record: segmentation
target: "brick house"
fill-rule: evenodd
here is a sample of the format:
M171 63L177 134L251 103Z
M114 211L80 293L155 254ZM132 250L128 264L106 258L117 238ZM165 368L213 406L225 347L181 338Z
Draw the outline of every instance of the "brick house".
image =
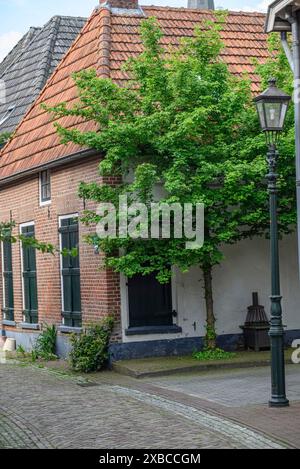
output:
M14 137L1 152L0 165L0 221L14 220L16 224L14 231L63 247L79 246L79 257L73 260L40 253L19 244L2 245L1 300L3 307L2 329L7 336L16 338L17 342L29 347L43 323L55 323L58 328L58 351L64 356L68 347L68 334L109 314L115 315L116 323L111 349L112 359L190 352L201 344L205 323L205 308L201 290L201 273L196 267L187 274L176 273L170 286L160 286L154 278L128 280L108 270L99 270L101 255L81 240L89 230L77 222L84 208L94 208L77 197L77 188L81 180L102 182L97 170L101 155L73 144L61 145L48 114L40 108L41 103L54 104L64 101L71 103L76 99L76 90L70 74L88 68L96 68L99 76L111 78L121 84L127 78L121 67L129 57L142 51L138 27L143 18L153 16L157 18L165 34L164 43L176 45L182 36L191 36L196 25L205 19L214 17L210 10L147 6L141 8L136 0L112 0L99 5L27 114L18 127ZM267 242L260 239L226 247L226 260L214 273L214 290L216 311L219 317L217 324L220 345L233 349L241 336L239 326L244 322L252 291L258 291L262 302L267 306L269 290L269 263ZM264 15L257 13L229 12L222 35L226 47L222 54L232 73L237 74L247 71L252 81L253 91L259 91L259 81L254 72L253 59L265 60L268 55L266 47L266 36L263 32ZM297 276L296 239L292 235L281 242L282 256L284 307L288 341L299 335L300 323L296 310L300 299ZM88 129L92 125L67 118L63 124ZM111 179L110 184L118 182Z

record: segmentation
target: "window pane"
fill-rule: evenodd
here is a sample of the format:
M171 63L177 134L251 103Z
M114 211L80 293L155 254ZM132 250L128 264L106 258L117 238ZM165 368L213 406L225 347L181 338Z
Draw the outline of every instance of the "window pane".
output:
M51 186L50 171L43 171L40 176L40 180L41 202L51 201Z
M267 128L272 129L276 129L280 128L280 123L281 107L281 103L265 103L265 107L267 123Z
M262 103L260 102L259 102L256 104L259 117L260 121L261 128L264 129L265 129L266 125L264 111L264 107Z

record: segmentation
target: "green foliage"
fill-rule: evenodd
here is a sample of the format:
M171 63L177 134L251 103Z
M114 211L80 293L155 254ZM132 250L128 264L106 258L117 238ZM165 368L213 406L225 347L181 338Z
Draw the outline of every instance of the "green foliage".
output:
M95 371L100 371L107 364L108 356L108 348L111 335L113 328L114 322L113 318L109 317L103 320L98 324L89 327L86 331L79 334L72 334L71 339L72 349L70 353L70 360L72 368L75 371L87 373Z
M12 134L8 132L4 132L0 134L0 149L7 143L10 138L11 138Z
M234 358L236 357L236 353L228 352L224 351L223 349L217 348L212 349L208 348L206 348L202 351L193 353L193 358L200 361L205 361L224 360Z
M19 345L16 350L17 355L21 355L19 356L24 357L26 355L26 351L22 345Z
M56 345L57 331L55 325L50 326L46 325L45 329L42 332L38 337L35 344L34 348L32 352L32 357L33 361L40 359L46 360L48 361L57 359L56 352Z
M216 343L217 335L214 327L207 325L206 326L205 345L205 349L207 350L211 350L210 343Z
M0 241L8 241L12 243L12 244L21 241L24 246L31 247L43 253L46 253L54 255L57 254L61 254L65 257L69 255L72 257L76 257L78 254L78 249L74 248L70 250L66 249L61 250L57 247L50 243L46 243L38 240L34 237L28 237L18 233L15 237L12 233L15 226L15 221L9 222L0 222Z
M70 114L95 121L99 131L86 132L64 128L57 122L55 124L63 142L70 141L99 150L104 155L100 165L101 174L107 176L134 172L133 183L122 182L119 187L82 183L80 187L80 196L91 200L116 203L119 194L128 194L130 201L151 202L154 187L159 179L166 195L160 202L205 203L206 236L203 249L185 250L185 239L143 240L99 238L94 234L86 239L106 253L106 265L130 277L138 273L145 275L155 271L160 282L167 282L171 275L171 266L176 266L184 272L194 265L213 267L223 259L223 244L231 244L248 237L265 234L269 226L268 201L265 182L266 167L264 138L260 133L252 98L249 80L233 77L219 55L223 47L219 34L225 17L217 15L217 22L207 22L195 31L195 38L182 41L179 49L169 49L166 55L161 45L162 32L153 18L143 21L141 29L144 51L139 57L129 60L126 69L132 79L122 88L108 79L98 78L94 69L74 75L81 101L70 109L63 103L50 110L56 119ZM288 232L295 220L295 202L290 190L291 165L286 165L280 186L285 196L281 197L280 216L281 232ZM94 212L87 212L83 220L88 226L97 223L101 218ZM120 247L123 254L119 256Z

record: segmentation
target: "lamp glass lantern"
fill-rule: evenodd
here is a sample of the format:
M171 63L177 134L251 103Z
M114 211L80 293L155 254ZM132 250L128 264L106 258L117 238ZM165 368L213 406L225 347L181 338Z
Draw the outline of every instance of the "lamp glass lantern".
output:
M291 96L290 96L276 87L276 80L272 78L269 81L269 87L261 94L254 99L256 106L262 131L265 133L268 145L275 145L277 142L279 134L283 129L289 103Z

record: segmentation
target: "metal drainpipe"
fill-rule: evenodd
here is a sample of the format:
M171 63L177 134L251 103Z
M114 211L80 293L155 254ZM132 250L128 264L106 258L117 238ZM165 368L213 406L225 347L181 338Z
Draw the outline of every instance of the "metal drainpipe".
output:
M291 24L292 28L293 56L294 87L294 97L295 119L295 135L296 157L296 183L297 205L297 215L298 237L298 250L299 268L300 266L300 12L296 11Z
M287 40L287 36L286 32L281 32L281 43L294 76L294 92L295 136L295 152L296 156L295 160L296 172L296 187L297 209L297 223L298 245L298 256L299 276L300 274L300 10L295 12L293 16L289 17L288 20L291 24L292 36L292 53L289 47Z
M294 71L293 56L292 52L289 46L287 39L287 32L285 31L283 32L281 32L281 43L288 61L290 66L291 70Z

